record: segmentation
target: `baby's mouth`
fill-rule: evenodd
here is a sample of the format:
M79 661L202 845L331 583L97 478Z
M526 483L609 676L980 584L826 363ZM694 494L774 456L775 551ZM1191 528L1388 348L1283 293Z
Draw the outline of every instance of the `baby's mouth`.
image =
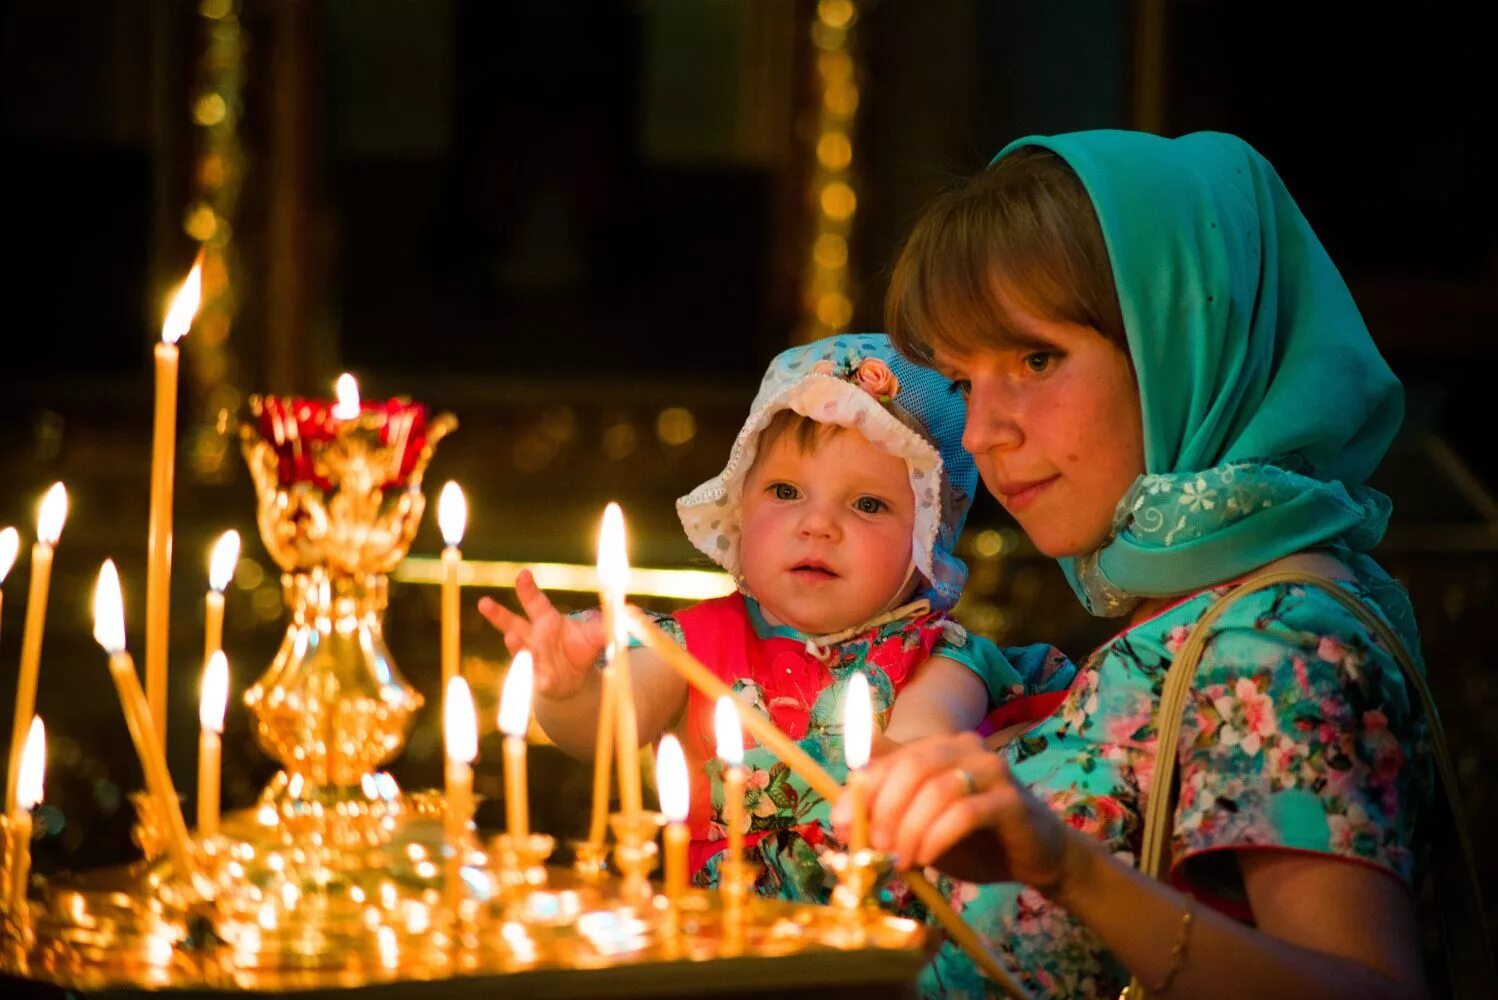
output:
M825 565L815 562L802 562L792 567L792 572L798 575L807 575L813 577L830 579L835 578L839 575Z

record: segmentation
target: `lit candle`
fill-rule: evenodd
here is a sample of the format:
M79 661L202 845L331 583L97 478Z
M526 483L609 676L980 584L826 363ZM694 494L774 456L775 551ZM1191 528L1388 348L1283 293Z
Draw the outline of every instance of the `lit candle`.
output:
M155 346L155 396L149 515L146 638L146 695L157 740L164 748L167 728L167 683L169 628L169 589L172 540L172 517L179 351L176 343L188 333L201 301L201 254L173 300L162 328L161 341Z
M362 409L357 382L351 373L342 373L336 381L335 386L336 402L330 413L334 418L340 420L352 420L358 418Z
M632 818L642 811L638 728L628 658L628 638L624 611L629 571L622 511L617 503L609 502L604 513L599 543L598 568L601 607L610 654L605 673L613 671L615 688L613 693L615 738L619 763L621 812Z
M162 745L132 659L126 650L122 596L117 572L112 561L106 560L100 571L94 599L94 637L109 655L109 669L117 689L124 715L141 764L152 809L159 823L178 878L191 885L195 870L191 858L187 828L167 766Z
M869 759L872 736L873 715L869 686L864 674L855 672L849 680L846 690L844 712L844 750L848 771L847 794L849 798L850 832L849 850L854 853L868 848L868 825L867 800L868 778L866 769Z
M505 734L503 744L507 826L509 834L515 838L529 835L528 812L528 791L526 769L526 736L530 719L534 670L532 653L522 650L514 658L504 682L498 721L500 730Z
M746 823L745 802L746 773L743 764L743 737L737 708L733 700L725 697L717 700L715 712L715 730L718 756L726 766L724 781L724 822L727 828L727 845L726 862L736 862L742 859Z
M441 491L438 506L438 522L445 544L441 557L442 573L440 620L441 624L441 664L443 691L447 690L452 680L460 674L460 581L461 555L459 547L466 528L467 506L463 490L454 482L447 482Z
M209 583L210 587L205 599L205 638L204 661L209 662L215 653L222 649L222 637L225 597L224 593L232 577L238 560L241 544L238 532L230 529L222 535L213 548L210 559Z
M461 677L454 677L448 684L444 698L444 732L446 756L446 837L448 845L444 882L446 910L456 918L465 895L461 874L469 822L473 812L472 790L473 778L471 765L477 754L477 718L468 683Z
M463 678L455 677L448 683L444 700L444 731L446 758L447 837L456 850L461 848L473 810L472 795L472 763L477 754L476 714L469 686Z
M215 650L207 661L202 680L199 711L200 722L197 821L200 838L216 836L219 828L220 805L221 740L229 686L229 676L227 660L222 650Z
M9 814L11 898L8 902L13 920L19 923L25 905L30 863L30 842L33 829L32 810L43 800L46 751L45 727L40 717L33 717L20 759L16 809Z
M668 899L680 900L687 891L688 844L690 837L687 819L690 807L689 776L682 747L674 735L668 734L662 738L658 751L656 773L661 809L667 821L664 833L664 861L665 893Z
M13 816L16 812L21 749L34 709L53 555L67 515L68 496L61 482L52 486L41 501L37 522L37 536L31 552L30 584L20 657L19 674L15 703L7 786L6 813Z

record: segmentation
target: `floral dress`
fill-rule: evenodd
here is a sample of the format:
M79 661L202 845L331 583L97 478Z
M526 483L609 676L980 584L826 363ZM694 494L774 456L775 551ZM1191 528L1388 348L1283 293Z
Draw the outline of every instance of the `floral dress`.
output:
M879 728L886 727L894 700L921 665L932 656L947 657L973 670L987 686L991 709L1003 709L1004 723L1033 706L1031 717L1041 716L1062 697L1076 670L1054 647L1036 646L1002 650L981 636L972 636L944 612L898 619L829 648L821 658L806 649L806 636L789 628L768 625L752 600L737 594L698 604L661 621L664 627L841 783L848 773L843 755L843 693L852 674L863 673L869 684ZM759 865L756 891L766 896L825 903L832 884L817 858L818 848L831 841L830 804L763 747L749 746L746 750L746 860ZM713 701L693 690L678 730L692 773L691 868L696 885L716 886L727 834L723 812L723 765L716 755Z
M1213 907L1248 920L1243 888L1228 851L1269 850L1317 854L1365 865L1411 884L1416 863L1412 850L1414 825L1428 807L1433 789L1426 731L1396 661L1349 611L1316 587L1285 583L1244 597L1215 624L1188 700L1179 750L1180 792L1171 847L1172 883ZM1090 657L1057 711L1001 750L1017 778L1070 824L1104 841L1119 859L1135 865L1156 754L1155 714L1167 670L1192 628L1227 586L1202 591L1113 638ZM941 879L943 890L989 945L1037 996L1114 998L1128 981L1125 970L1081 922L1030 888L1014 883L975 885ZM922 990L927 996L982 997L987 983L949 941L923 973ZM1375 608L1370 593L1350 584L1353 593Z

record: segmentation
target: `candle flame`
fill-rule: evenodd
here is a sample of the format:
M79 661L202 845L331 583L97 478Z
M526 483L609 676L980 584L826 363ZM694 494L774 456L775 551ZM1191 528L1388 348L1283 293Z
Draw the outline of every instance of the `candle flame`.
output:
M844 748L847 765L851 769L860 769L868 765L872 738L873 713L868 683L864 673L854 673L846 688L844 718Z
M162 342L173 345L188 333L199 308L201 300L201 278L202 264L200 255L198 261L194 264L188 275L174 297L162 327Z
M449 682L446 689L444 715L445 748L448 759L457 763L470 764L477 755L476 711L469 686L462 677L454 677Z
M717 701L715 711L715 729L717 748L717 756L729 765L736 766L743 763L743 740L741 723L736 705L732 697L722 696Z
M15 562L19 548L19 532L13 527L8 527L0 531L0 585L4 582Z
M524 737L528 728L532 701L534 667L532 653L523 649L515 656L504 681L498 719L499 728L509 737Z
M125 650L125 631L122 596L118 574L112 560L106 560L101 567L94 596L94 637L105 650L112 655Z
M222 734L229 686L229 670L226 657L221 649L213 653L205 666L201 686L199 713L200 724L205 729Z
M461 543L466 527L468 512L466 498L461 488L456 482L450 481L444 485L439 497L438 510L438 524L446 545L450 547L456 547Z
M677 738L671 734L666 734L661 740L658 752L656 772L661 809L668 822L681 823L687 819L690 804L689 781L687 766L682 748Z
M210 588L220 593L224 591L232 579L238 561L241 545L241 540L238 532L231 529L220 536L211 553L209 576Z
M45 494L39 506L37 525L37 539L48 545L55 545L59 539L65 522L68 510L68 497L66 489L61 482L56 482Z
M616 605L616 611L622 611L629 580L629 564L627 552L625 527L622 511L618 503L611 501L605 509L600 530L597 563L597 572L602 599Z
M22 755L16 789L17 806L23 811L30 811L43 801L46 760L46 742L45 727L40 716L33 717Z
M357 382L351 373L343 373L338 378L335 385L336 404L332 409L332 415L335 419L346 420L356 419L359 415L361 408L360 397Z

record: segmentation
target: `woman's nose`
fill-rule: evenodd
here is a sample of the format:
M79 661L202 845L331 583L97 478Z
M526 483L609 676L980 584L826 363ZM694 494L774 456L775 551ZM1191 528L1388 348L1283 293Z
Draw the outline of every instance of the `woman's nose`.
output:
M972 454L1017 448L1025 440L1020 415L1001 386L974 379L969 395L966 419L962 441L964 448Z

